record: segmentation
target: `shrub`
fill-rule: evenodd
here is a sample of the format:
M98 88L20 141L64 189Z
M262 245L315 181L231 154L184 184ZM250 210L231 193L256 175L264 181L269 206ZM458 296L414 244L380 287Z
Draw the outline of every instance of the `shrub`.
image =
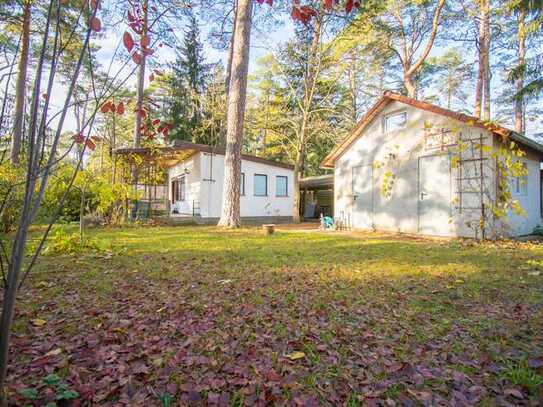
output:
M123 184L112 184L105 177L97 175L88 170L81 170L77 175L73 186L67 196L59 220L67 222L79 220L81 211L82 199L84 199L84 214L93 214L97 224L105 223L110 225L120 223L124 217L126 202L131 196L131 188ZM57 210L58 203L67 190L75 167L70 163L58 169L50 182L46 191L42 208L42 215L47 218L52 217Z
M132 191L130 187L124 184L112 184L102 179L98 178L91 186L91 190L93 195L96 200L96 205L95 210L97 215L99 215L106 224L111 225L120 224L124 218L126 210L126 202L132 198Z
M45 249L43 251L43 255L56 255L61 254L65 255L78 254L93 251L100 251L101 249L96 241L97 240L86 238L82 240L80 235L77 233L67 233L61 229L54 233L47 241Z
M73 174L75 167L71 164L65 164L55 170L47 186L40 212L41 216L48 220L53 217L58 209L59 202L66 192ZM82 170L77 176L73 186L70 190L67 195L60 213L59 222L67 222L79 220L80 209L83 190L80 186L85 184L85 175ZM96 204L95 198L91 192L85 190L86 212L93 211Z
M533 230L532 234L534 235L543 236L543 225L537 225Z
M24 183L25 177L23 169L12 165L8 162L3 162L0 166L0 232L5 233L13 231L18 220L23 205L24 191Z

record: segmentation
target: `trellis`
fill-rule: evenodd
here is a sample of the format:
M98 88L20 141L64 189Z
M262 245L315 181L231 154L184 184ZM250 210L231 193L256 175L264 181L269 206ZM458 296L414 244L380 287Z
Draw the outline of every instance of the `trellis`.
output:
M462 131L459 135L458 170L458 175L456 179L458 183L457 193L458 197L458 204L457 209L460 215L465 212L472 213L480 213L479 225L481 232L481 238L485 240L485 234L486 212L484 197L485 192L484 175L484 163L489 158L484 156L484 142L486 137L481 133L476 137L466 137ZM468 205L464 205L464 198L467 196L473 196L478 197L477 204L471 200ZM465 155L465 151L469 151L469 155ZM477 227L475 231L477 234Z

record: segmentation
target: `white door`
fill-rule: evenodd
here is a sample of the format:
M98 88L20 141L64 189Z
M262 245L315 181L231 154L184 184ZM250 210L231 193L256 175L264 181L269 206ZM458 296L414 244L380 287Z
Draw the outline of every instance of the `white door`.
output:
M353 207L353 225L355 228L366 229L373 229L373 170L372 165L364 165L362 166L353 167L352 172Z
M419 203L418 207L419 215L419 233L423 234L443 236L447 236L451 235L451 175L450 158L446 155L433 155L435 156L419 157Z

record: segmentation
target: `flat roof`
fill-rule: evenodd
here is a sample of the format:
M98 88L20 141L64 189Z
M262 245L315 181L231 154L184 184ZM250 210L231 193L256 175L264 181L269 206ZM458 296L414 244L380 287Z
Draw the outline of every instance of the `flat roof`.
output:
M143 157L149 162L155 163L166 168L170 167L189 158L193 155L199 152L221 155L225 155L225 147L213 146L201 144L180 140L174 140L171 146L157 147L139 147L119 148L114 151L115 154L122 155L128 155L135 154ZM242 159L249 161L292 170L295 169L293 165L264 158L252 155L242 154Z
M328 188L333 189L334 181L334 174L327 174L325 175L315 176L302 178L299 180L300 188L303 189L305 188L310 189L310 188L315 189L323 189Z

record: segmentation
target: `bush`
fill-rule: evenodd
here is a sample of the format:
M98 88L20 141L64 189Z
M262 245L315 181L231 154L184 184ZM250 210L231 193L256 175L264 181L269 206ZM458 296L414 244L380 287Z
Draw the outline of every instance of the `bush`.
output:
M76 233L67 234L64 230L60 230L55 233L47 240L46 245L43 251L43 255L56 255L61 254L65 255L78 254L93 251L100 251L101 249L96 241L97 240L86 238L82 240L80 235Z
M54 171L54 173L50 179L46 189L40 213L44 220L49 221L56 213L58 209L58 204L66 192L73 174L75 167L71 164L65 164ZM60 222L69 222L79 220L80 206L81 208L82 188L79 186L84 184L84 173L80 172L77 176L73 186L66 197L58 220ZM85 191L85 197L86 205L89 207L87 211L92 211L94 206L96 206L95 200L91 193Z
M532 234L534 235L543 236L543 226L541 225L537 225L533 230Z
M77 175L73 186L67 196L60 215L60 222L78 221L80 217L82 199L84 198L84 214L94 214L82 220L87 221L93 216L96 224L118 224L123 220L125 211L125 203L131 196L131 189L123 184L112 184L104 176L98 176L87 170L81 170ZM75 168L72 164L68 164L58 169L47 187L41 213L44 218L49 219L57 212L58 203L67 190Z
M19 219L19 215L22 209L24 196L24 187L25 175L22 167L16 167L7 162L0 164L0 232L7 233L14 230Z
M92 193L96 200L96 205L95 210L97 215L99 215L106 224L111 225L119 224L123 221L126 210L126 202L132 198L131 188L129 186L122 184L112 184L106 181L98 179L91 187Z

